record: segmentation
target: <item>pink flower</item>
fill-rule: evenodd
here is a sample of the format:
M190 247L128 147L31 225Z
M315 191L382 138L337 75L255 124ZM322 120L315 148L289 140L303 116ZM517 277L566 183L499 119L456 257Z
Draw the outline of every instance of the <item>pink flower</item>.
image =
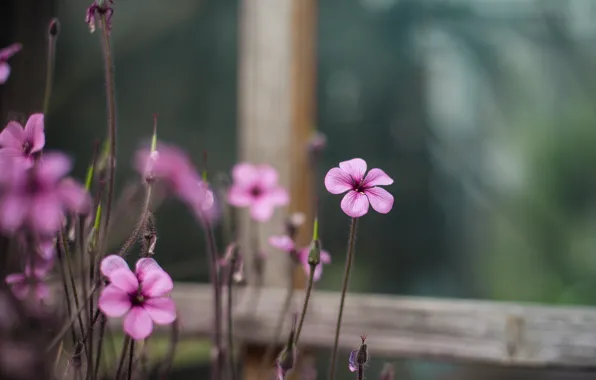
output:
M11 69L7 62L9 58L10 58L17 53L22 49L22 45L19 43L15 43L5 48L0 50L0 84L4 84L7 80L10 74Z
M0 201L0 226L6 233L12 233L25 226L44 236L52 235L62 227L65 211L80 213L88 213L90 206L90 197L83 187L72 179L63 177L71 170L71 161L67 156L57 153L47 153L32 168L26 168L17 161L4 158L0 162L0 187L2 191Z
M176 307L169 294L173 288L173 282L170 276L151 258L143 258L137 261L135 272L131 271L126 263L120 256L110 255L103 259L101 266L102 273L109 279L110 283L102 292L98 302L98 307L108 317L120 317L125 316L123 324L124 331L135 340L146 339L152 332L154 324L164 325L172 323L176 318Z
M274 168L268 165L254 165L247 163L239 163L232 169L233 184L229 190L228 195L228 202L232 205L238 207L250 207L251 216L255 221L264 222L270 219L276 206L283 206L289 204L289 198L286 190L278 185L278 173Z
M299 262L302 266L306 276L310 276L310 266L308 263L308 258L310 250L310 247L300 248L294 253L295 245L292 239L286 235L279 235L277 236L271 236L268 240L270 245L284 252L296 255L292 258ZM321 250L320 257L320 263L316 266L313 279L315 282L319 280L322 274L323 268L322 264L331 264L331 259L330 255L326 250Z
M32 166L34 162L35 154L40 152L45 145L44 122L44 114L38 113L30 116L24 128L18 122L14 121L9 122L5 128L0 134L0 155L11 157L24 161L25 165L28 167Z
M136 154L134 165L137 171L144 177L147 182L151 182L157 180L164 182L176 195L190 207L198 218L203 221L212 221L216 219L218 215L218 211L215 202L213 192L205 182L201 179L189 158L184 152L173 146L162 143L158 143L157 150L153 151L147 148L140 149Z
M15 296L20 299L26 299L32 295L36 301L41 302L49 297L49 286L43 282L53 264L53 261L45 261L37 259L35 261L33 270L29 264L25 268L24 273L9 274L5 280L7 284L11 286L11 290Z
M365 215L368 211L370 203L375 211L384 214L388 213L392 208L394 201L393 196L385 190L376 186L383 185L391 185L394 181L383 171L377 168L371 169L365 177L367 166L365 161L359 158L339 163L339 168L332 168L327 174L325 178L325 185L327 190L333 194L340 194L348 191L342 200L341 205L342 210L349 216L355 218Z

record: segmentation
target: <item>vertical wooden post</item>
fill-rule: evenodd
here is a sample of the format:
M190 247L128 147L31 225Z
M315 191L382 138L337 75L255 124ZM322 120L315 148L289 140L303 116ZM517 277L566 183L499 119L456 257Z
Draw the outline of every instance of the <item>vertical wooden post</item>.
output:
M312 231L313 203L313 185L307 149L307 145L312 135L315 109L315 61L314 56L316 0L243 0L241 12L240 40L239 111L239 149L241 159L256 163L265 162L274 165L280 172L280 183L289 189L291 197L290 211L299 211L307 215L307 222L298 237L298 245L308 245ZM272 254L268 257L265 278L265 286L283 286L287 283L286 270L288 257ZM246 349L244 360L244 380L262 380L258 373L265 347L251 346ZM271 222L259 226L259 237L263 247L267 247L266 238L271 235L281 233L285 215L278 211ZM239 225L242 242L248 242L248 227L250 222L246 214L241 217ZM300 272L295 277L295 286L300 288L305 286L305 276ZM248 266L248 280L253 283L255 278ZM252 261L248 256L247 265Z

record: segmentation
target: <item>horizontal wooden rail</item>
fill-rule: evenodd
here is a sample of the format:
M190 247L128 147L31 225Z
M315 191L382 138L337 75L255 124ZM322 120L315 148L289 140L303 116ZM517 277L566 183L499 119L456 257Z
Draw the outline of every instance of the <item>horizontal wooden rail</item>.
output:
M420 358L493 364L503 366L580 369L596 369L596 309L573 307L557 307L469 300L455 300L403 297L369 294L350 294L346 300L340 344L342 349L351 350L358 346L361 333L368 335L369 350L376 356ZM285 298L284 289L262 289L259 294L252 288L237 290L235 312L235 336L246 342L265 344L270 341ZM211 288L206 285L177 283L173 295L179 309L180 322L183 335L207 335L211 330ZM300 345L312 347L328 347L332 344L339 300L338 292L316 291L312 298L302 335ZM304 294L298 290L295 294L292 310L296 312L300 309Z

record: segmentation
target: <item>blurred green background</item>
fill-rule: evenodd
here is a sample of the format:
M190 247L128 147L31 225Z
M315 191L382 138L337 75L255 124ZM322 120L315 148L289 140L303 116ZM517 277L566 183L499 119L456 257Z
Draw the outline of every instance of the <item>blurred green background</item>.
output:
M366 159L371 167L380 167L394 178L395 209L388 215L369 213L360 225L353 291L582 305L596 305L596 178L591 164L596 161L595 62L596 2L589 0L320 0L317 50L317 127L329 137L318 185L321 192L321 237L334 262L326 268L319 288L338 290L341 280L348 219L339 209L340 198L325 193L322 181L325 170L355 155ZM118 186L137 179L129 164L135 149L151 135L152 113L159 113L159 137L185 148L199 164L204 150L208 151L210 171L228 171L236 160L236 139L239 3L232 0L117 0L113 32L120 134ZM55 0L52 11L61 18L62 30L58 46L54 95L47 121L47 147L66 151L77 158L75 173L82 178L95 140L104 138L105 120L102 61L98 35L91 34L83 21L89 1ZM3 121L24 116L40 108L43 87L44 13L41 7L24 10L17 1L5 1L3 47L21 36L26 49L11 60L13 75L1 91ZM190 214L176 202L167 202L158 212L159 260L180 281L207 281L208 273L201 237ZM570 378L571 374L481 370L399 360L400 378L461 378ZM17 28L9 10L25 20L40 18L41 28ZM374 378L383 361L373 358L369 378Z

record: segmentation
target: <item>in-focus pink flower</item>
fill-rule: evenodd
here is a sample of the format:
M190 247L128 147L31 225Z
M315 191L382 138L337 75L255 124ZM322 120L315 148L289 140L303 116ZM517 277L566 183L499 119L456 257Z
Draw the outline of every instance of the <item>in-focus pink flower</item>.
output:
M98 302L99 309L108 317L121 317L125 316L123 324L124 331L135 340L145 339L152 333L153 324L164 325L172 323L176 318L176 309L174 301L168 296L173 288L173 282L171 278L157 263L153 258L143 258L137 261L135 272L131 271L126 263L119 255L109 255L101 262L101 272L109 279L110 283L102 292Z
M235 165L232 171L233 183L228 193L228 202L232 205L238 207L250 207L250 214L253 219L260 222L264 222L270 219L276 206L286 206L289 202L289 197L285 189L278 185L278 173L274 168L268 165L254 165L247 163L240 163Z
M310 250L310 247L306 247L295 250L295 245L292 239L286 235L277 235L275 236L271 236L268 240L270 245L284 252L294 255L292 258L301 264L306 275L306 276L310 276L310 266L308 263L308 258ZM322 274L323 268L323 264L331 264L331 259L330 255L326 250L321 250L320 255L320 263L316 266L313 279L315 282L319 280Z
M32 168L27 168L17 161L4 158L0 162L0 189L1 193L0 204L0 226L6 233L13 233L24 225L43 236L51 236L62 227L65 212L85 213L89 211L90 205L90 199L89 195L82 186L71 178L64 178L71 168L72 164L68 157L59 153L47 153Z
M206 183L202 180L190 159L183 151L173 146L159 142L156 150L152 152L149 148L144 148L137 151L135 158L134 166L147 182L156 181L156 180L164 182L174 193L178 197L189 206L200 220L213 222L218 216L218 211L214 197L213 192Z
M8 285L10 285L12 291L15 296L20 299L26 299L32 296L34 300L40 302L48 298L50 293L48 285L44 281L53 264L53 260L45 261L36 259L34 263L35 267L32 268L29 262L25 267L24 273L16 273L8 275L5 280Z
M0 50L0 84L4 84L7 80L10 74L11 69L7 62L11 57L17 53L22 49L22 45L19 43L15 43L5 48Z
M23 161L26 167L32 166L34 162L35 154L40 152L43 148L45 144L44 123L44 114L38 113L30 116L24 128L21 124L15 121L10 121L0 134L0 155L11 157Z
M369 207L369 203L375 211L384 214L388 213L392 208L394 201L393 196L384 189L376 186L385 185L391 185L394 181L383 171L377 168L371 169L366 176L367 164L363 159L357 158L352 159L352 160L341 162L338 167L330 169L325 178L325 185L327 190L333 194L339 194L348 192L341 201L341 209L349 216L355 218L365 215L368 211Z

